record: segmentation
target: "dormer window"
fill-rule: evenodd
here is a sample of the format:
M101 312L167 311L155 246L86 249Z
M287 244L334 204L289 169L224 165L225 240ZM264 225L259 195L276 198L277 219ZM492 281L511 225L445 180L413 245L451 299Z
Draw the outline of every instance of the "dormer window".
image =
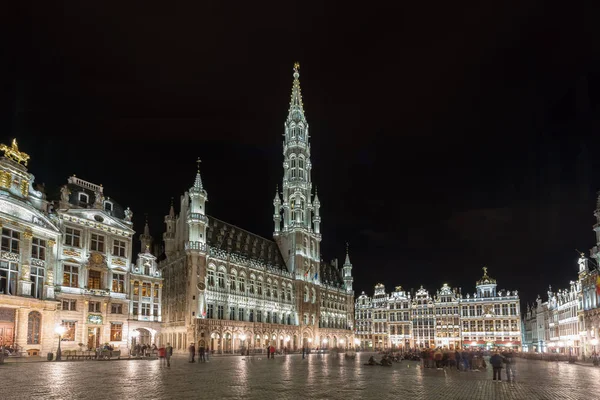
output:
M78 201L82 203L89 203L89 196L85 193L79 193L78 197Z
M113 204L111 202L107 201L105 201L104 206L105 211L110 212L114 211L113 210Z

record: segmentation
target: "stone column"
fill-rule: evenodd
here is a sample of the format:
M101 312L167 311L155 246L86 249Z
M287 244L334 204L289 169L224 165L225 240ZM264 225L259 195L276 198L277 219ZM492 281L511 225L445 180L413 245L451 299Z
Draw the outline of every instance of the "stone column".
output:
M161 321L162 321L162 291L163 283L159 283L159 297L158 306L159 304L158 311L158 320Z
M18 283L17 294L21 296L31 296L32 283L30 279L31 246L33 234L31 229L27 228L21 235L20 250L20 259L21 263L20 270L20 274Z
M45 262L46 270L46 278L44 286L44 299L55 299L54 287L55 289L55 282L54 278L56 269L55 262L54 247L56 243L54 240L50 239L45 243L47 244L46 253L46 264Z

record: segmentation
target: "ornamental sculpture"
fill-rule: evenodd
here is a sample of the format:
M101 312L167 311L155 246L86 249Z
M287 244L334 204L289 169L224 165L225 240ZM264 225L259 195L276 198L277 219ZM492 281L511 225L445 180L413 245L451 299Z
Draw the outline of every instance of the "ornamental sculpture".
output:
M12 159L18 163L23 163L23 165L27 166L27 163L30 157L29 155L23 152L19 151L17 142L15 137L12 142L11 148L4 144L0 144L0 151L3 151L6 158Z

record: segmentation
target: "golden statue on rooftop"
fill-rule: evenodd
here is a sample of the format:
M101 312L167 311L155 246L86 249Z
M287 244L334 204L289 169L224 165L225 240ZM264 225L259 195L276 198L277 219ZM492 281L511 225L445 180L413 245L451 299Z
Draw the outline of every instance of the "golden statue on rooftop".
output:
M5 157L13 160L19 163L23 162L23 165L27 166L27 163L30 157L29 155L23 152L19 151L17 142L15 137L12 142L11 148L4 144L0 144L0 151L3 151Z

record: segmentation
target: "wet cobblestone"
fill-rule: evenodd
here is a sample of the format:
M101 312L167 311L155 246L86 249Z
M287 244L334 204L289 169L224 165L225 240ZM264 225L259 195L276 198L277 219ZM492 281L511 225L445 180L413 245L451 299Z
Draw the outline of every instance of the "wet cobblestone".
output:
M192 364L181 358L174 358L171 369L160 365L158 361L139 360L103 362L95 361L67 362L16 363L0 366L1 399L154 399L295 399L444 399L544 399L600 399L600 368L561 363L521 360L517 361L517 383L496 383L491 380L491 370L479 372L459 372L453 369L441 370L420 368L419 363L406 361L391 367L363 366L369 355L361 352L355 360L349 360L337 355L310 355L303 361L300 355L282 356L269 360L261 356L251 357L213 357L205 364Z

